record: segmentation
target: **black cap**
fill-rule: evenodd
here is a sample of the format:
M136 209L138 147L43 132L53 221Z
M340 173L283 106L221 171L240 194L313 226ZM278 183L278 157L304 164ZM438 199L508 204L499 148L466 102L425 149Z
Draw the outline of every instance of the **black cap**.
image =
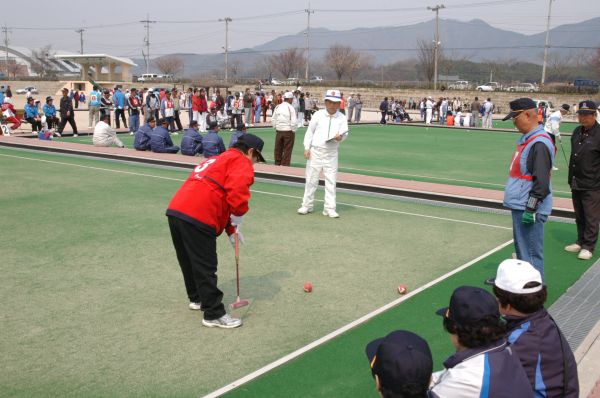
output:
M594 101L590 100L585 100L579 103L577 113L587 114L596 113L597 109L597 105Z
M462 286L454 290L450 299L450 303L449 307L439 309L436 314L455 321L459 324L464 325L473 324L488 316L500 317L498 303L495 297L487 291L478 287L466 286Z
M162 118L158 120L157 124L163 124L168 123L167 119L166 118Z
M570 109L570 105L566 104L562 104L560 108L558 109L561 110L565 110L563 111L568 112Z
M257 156L259 162L266 163L266 162L261 152L262 152L264 145L264 141L256 135L250 134L245 134L238 138L238 142L242 142L248 145L249 147L254 149Z
M218 126L218 122L214 120L212 120L207 123L207 127L209 130L213 130L217 128Z
M522 112L526 110L532 109L536 109L537 107L535 103L532 99L528 98L521 98L514 100L509 103L510 110L511 110L509 114L503 118L503 121L513 118L517 116Z
M399 393L408 385L421 386L424 392L429 384L433 368L431 351L426 341L417 335L409 331L397 330L383 338L377 339L369 343L366 348L366 354L371 365L372 376L378 375L382 387L388 390Z
M47 103L52 100L54 99L50 96L47 96L46 99L46 103Z
M198 121L196 120L192 120L190 123L190 127L197 126L198 126Z
M243 131L247 130L246 126L244 125L246 124L238 124L238 126L236 128L237 131Z

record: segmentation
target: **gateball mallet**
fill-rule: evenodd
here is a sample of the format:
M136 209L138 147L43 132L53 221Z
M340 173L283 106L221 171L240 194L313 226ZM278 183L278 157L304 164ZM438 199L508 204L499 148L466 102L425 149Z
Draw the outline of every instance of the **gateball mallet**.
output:
M234 237L235 258L236 266L236 271L237 293L237 297L236 301L230 304L231 309L235 309L246 306L250 304L250 300L244 300L240 299L240 287L239 264L239 236L236 230Z
M559 141L562 151L567 167L569 166L569 163L567 159L563 144L562 145L562 140L559 139Z

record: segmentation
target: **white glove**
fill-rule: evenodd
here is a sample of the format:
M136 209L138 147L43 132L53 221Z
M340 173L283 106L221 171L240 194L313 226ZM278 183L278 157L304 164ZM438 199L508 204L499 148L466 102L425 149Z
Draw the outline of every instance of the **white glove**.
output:
M236 216L232 214L230 217L231 225L237 227L241 226L243 220L243 216Z
M239 240L240 243L243 244L245 243L245 240L243 235L241 231L239 230L238 229L237 233ZM235 249L235 233L229 236L229 239L231 243L233 248Z

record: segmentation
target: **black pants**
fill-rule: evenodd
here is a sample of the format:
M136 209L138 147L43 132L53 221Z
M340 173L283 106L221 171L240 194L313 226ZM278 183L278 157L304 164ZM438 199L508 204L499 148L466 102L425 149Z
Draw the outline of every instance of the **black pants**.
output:
M73 132L73 134L78 134L77 127L74 118L73 114L71 112L71 115L67 117L67 116L62 117L64 116L61 115L61 120L58 127L58 133L62 134L65 126L66 126L67 122L71 125Z
M387 111L381 111L382 118L381 119L380 124L386 124L386 117Z
M48 129L52 129L54 126L59 124L59 120L57 117L53 116L47 116L46 118L46 122L48 126Z
M216 237L208 235L189 223L174 217L168 217L169 225L174 246L183 276L188 297L191 302L201 302L201 306L204 313L204 319L209 320L218 319L226 313L222 300L224 294L217 288L217 268Z
M174 121L177 126L177 131L179 131L183 130L183 127L180 118L180 111L174 111Z
M600 190L585 191L583 190L572 190L572 199L575 215L577 227L577 242L582 248L593 252L597 242L600 222Z
M119 129L120 127L120 122L119 118L120 116L123 122L124 128L125 128L129 127L127 126L125 114L124 109L115 109L115 118L116 128Z
M35 120L35 119L31 117L26 119L31 125L32 127L32 132L41 131L42 126L40 120Z

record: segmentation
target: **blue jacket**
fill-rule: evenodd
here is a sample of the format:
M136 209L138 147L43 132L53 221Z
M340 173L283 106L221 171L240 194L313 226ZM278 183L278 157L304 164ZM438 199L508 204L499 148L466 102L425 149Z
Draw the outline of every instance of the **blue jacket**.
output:
M152 129L150 144L152 152L160 152L158 153L166 152L166 148L169 148L174 146L170 135L167 129L161 126L157 126L153 131Z
M526 374L516 354L504 340L500 340L485 347L475 348L468 348L449 357L444 363L445 370L433 373L430 394L432 398L533 398L534 394Z
M202 138L203 156L207 158L218 155L226 151L223 140L215 130L209 130L207 134Z
M99 91L97 91L94 90L89 93L90 97L89 106L100 106L101 102L100 103L102 95Z
M202 142L203 138L194 128L189 128L184 130L184 134L182 138L181 145L181 152L183 155L194 156L198 154L202 153Z
M245 134L241 131L235 131L231 136L229 144L229 148L233 147L234 144L237 143L238 139Z
M138 130L135 134L134 141L134 147L136 150L145 151L151 149L150 144L152 131L153 131L149 124L143 124Z
M120 109L124 109L125 105L125 97L123 93L119 90L116 90L113 96L113 100L116 106L120 108Z
M37 116L39 116L39 114L37 106L33 105L25 104L24 108L25 118L33 118Z
M47 104L46 103L43 107L43 111L45 116L52 116L52 117L56 116L56 109L54 105L50 106Z
M505 188L503 205L508 208L518 210L525 210L526 206L533 183L534 181L517 178L509 177ZM552 164L554 164L554 146L551 139L544 129L542 125L540 125L530 132L520 137L517 141L517 145L522 145L531 137L537 134L543 134L543 136L538 137L531 141L522 151L519 161L521 174L527 176L531 176L531 171L527 169L527 159L530 151L534 144L541 142L545 144L551 156ZM549 186L550 193L542 200L537 209L537 213L545 215L550 215L552 208L552 190ZM517 162L517 159L512 160Z
M530 382L535 391L535 397L544 397L553 398L560 397L575 398L579 397L579 391L577 365L574 356L568 343L553 320L545 309L543 309L525 317L518 317L506 316L509 331L508 340L510 345L518 356Z

